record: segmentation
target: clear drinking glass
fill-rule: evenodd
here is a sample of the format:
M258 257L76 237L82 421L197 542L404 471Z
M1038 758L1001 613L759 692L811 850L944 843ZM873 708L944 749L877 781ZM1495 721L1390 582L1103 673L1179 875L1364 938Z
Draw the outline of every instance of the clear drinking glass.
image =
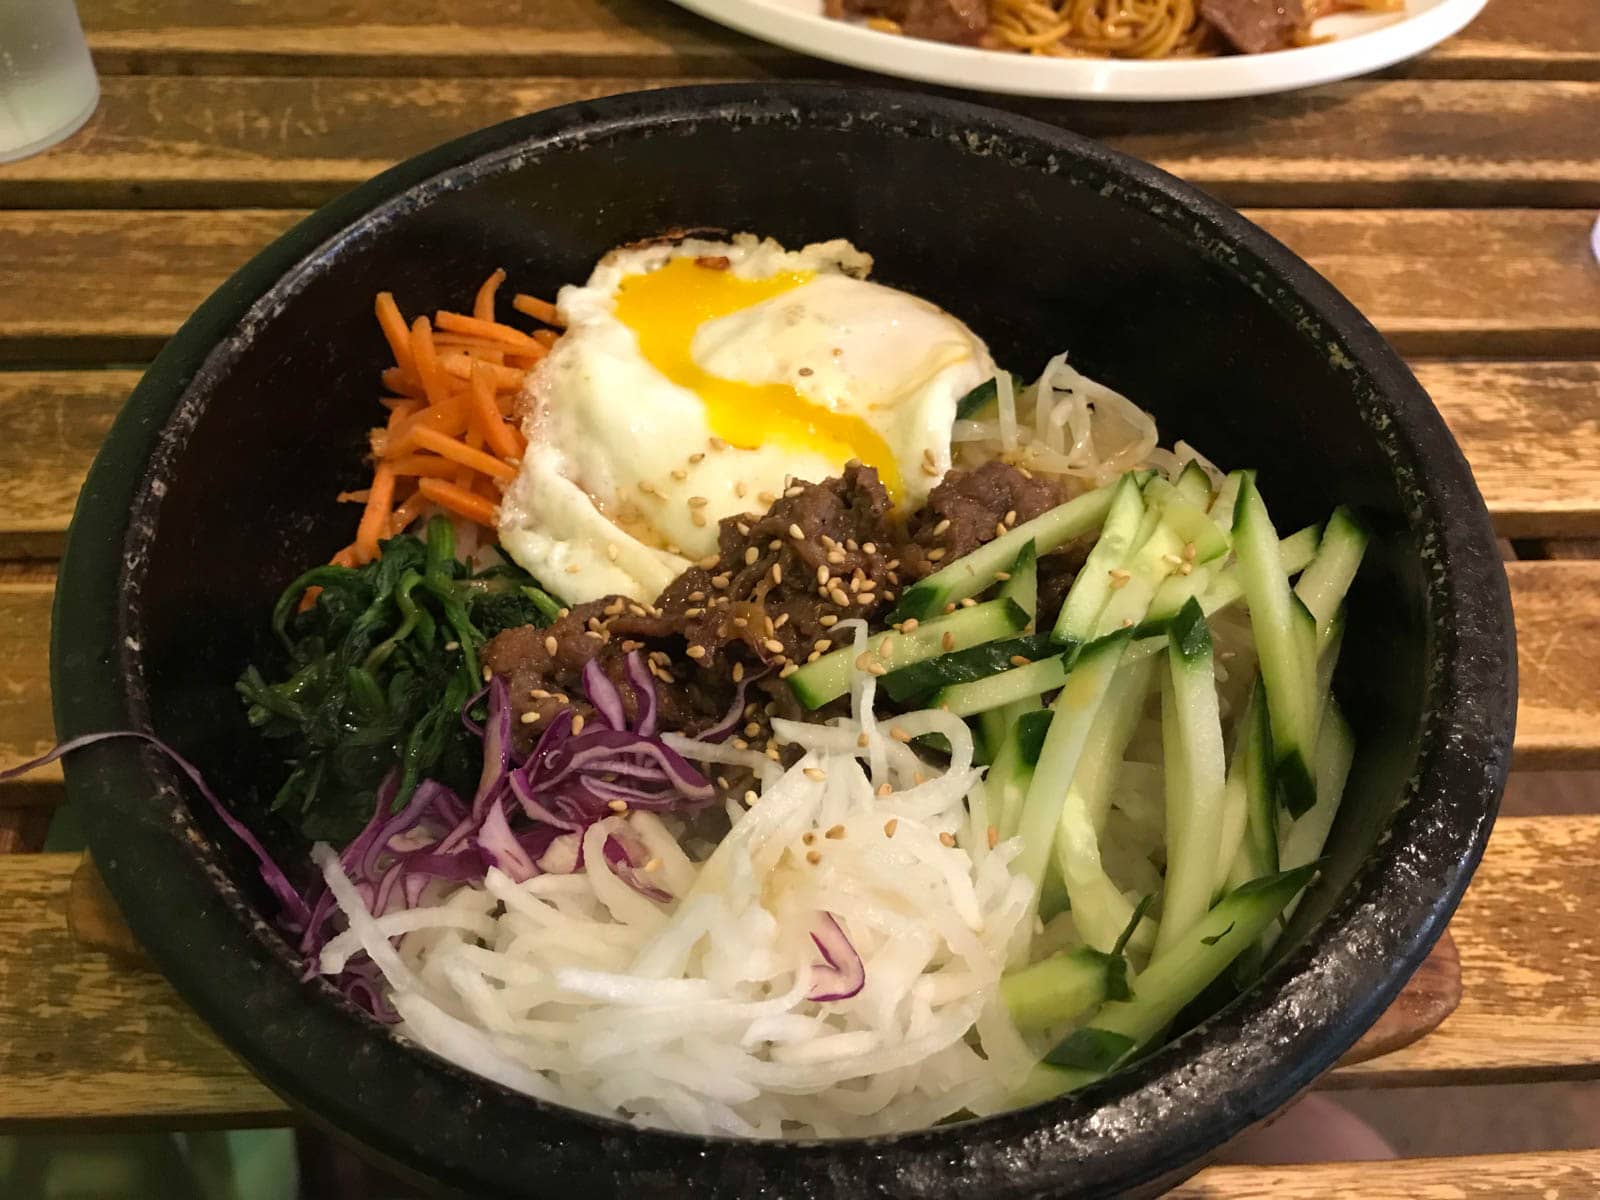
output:
M13 161L43 151L76 131L94 111L99 93L97 79L73 0L0 0L0 162Z

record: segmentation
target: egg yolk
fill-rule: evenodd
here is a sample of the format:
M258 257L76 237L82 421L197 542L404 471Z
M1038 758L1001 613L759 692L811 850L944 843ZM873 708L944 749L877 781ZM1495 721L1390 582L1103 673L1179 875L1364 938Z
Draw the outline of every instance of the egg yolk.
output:
M865 420L810 402L788 383L749 384L716 376L698 366L691 353L693 339L702 323L728 315L787 292L815 277L812 272L788 272L761 279L744 279L727 270L700 266L693 259L677 258L651 273L629 276L620 283L615 311L618 319L635 333L643 358L671 382L700 396L713 434L737 448L753 449L769 445L816 453L841 463L854 458L876 468L892 502L900 499L901 481L895 458L884 438Z

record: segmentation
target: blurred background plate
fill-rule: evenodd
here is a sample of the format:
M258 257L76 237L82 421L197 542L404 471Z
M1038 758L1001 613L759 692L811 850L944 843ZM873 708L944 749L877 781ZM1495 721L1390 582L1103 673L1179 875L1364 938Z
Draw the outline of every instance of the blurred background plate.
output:
M1213 99L1283 92L1369 73L1417 55L1460 31L1479 14L1487 0L1409 0L1403 12L1329 16L1316 24L1315 32L1332 40L1312 46L1263 54L1153 61L1046 57L980 49L892 35L823 16L823 0L675 0L679 5L719 23L768 42L834 62L894 76L986 92L1077 99L1144 101Z

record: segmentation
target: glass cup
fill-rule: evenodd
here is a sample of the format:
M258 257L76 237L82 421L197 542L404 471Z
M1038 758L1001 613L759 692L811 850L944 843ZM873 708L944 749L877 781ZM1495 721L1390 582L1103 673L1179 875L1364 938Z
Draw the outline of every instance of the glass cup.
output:
M99 93L97 78L73 0L0 0L0 162L16 161L44 150L75 132L95 110Z

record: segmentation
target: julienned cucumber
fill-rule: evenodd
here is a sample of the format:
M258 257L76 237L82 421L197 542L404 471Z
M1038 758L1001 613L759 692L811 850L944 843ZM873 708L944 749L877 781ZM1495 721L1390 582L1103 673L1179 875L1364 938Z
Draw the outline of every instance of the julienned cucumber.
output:
M1099 537L1067 593L1057 618L1052 636L1057 642L1068 645L1080 644L1091 640L1095 623L1119 581L1126 578L1125 563L1137 546L1135 541L1146 511L1137 477L1130 471L1115 483L1109 509Z
M873 634L861 669L885 672L956 649L962 649L1014 635L1027 624L1028 614L1010 599L997 599L924 621L908 632ZM857 653L852 646L828 654L791 675L788 681L796 697L808 708L814 709L845 694L849 690L852 670L856 667Z
M1010 599L1026 611L1031 621L1037 618L1038 582L1037 548L1035 542L1030 539L1021 548L998 592L996 597Z
M1245 879L1255 878L1279 871L1278 836L1278 812L1271 769L1272 749L1267 704L1262 685L1258 677L1246 712L1236 755L1246 794L1247 820L1244 839L1240 849L1240 864L1236 870Z
M1049 711L1036 707L1025 713L1018 713L1009 726L995 754L994 761L984 779L999 838L1005 840L1015 836L1022 808L1051 718Z
M1251 626L1266 692L1278 782L1289 813L1297 816L1315 803L1315 785L1311 762L1315 739L1315 619L1291 592L1278 550L1278 538L1250 473L1242 474L1234 524L1234 541L1239 577L1249 609Z
M1023 845L1013 870L1029 881L1037 899L1052 841L1067 792L1076 773L1087 738L1128 643L1129 631L1124 630L1084 647L1051 706L1051 719L1017 827Z
M973 388L957 401L956 420L972 420L979 419L989 407L996 402L998 395L998 377L991 377Z
M1165 631L1166 625L1190 597L1198 597L1203 613L1208 617L1243 598L1243 591L1236 566L1225 566L1217 561L1195 569L1188 575L1170 575L1161 585L1139 630L1140 637ZM1306 568L1316 556L1322 535L1322 525L1312 525L1304 528L1279 541L1279 552L1286 575L1292 576Z
M1327 645L1333 619L1359 568L1369 537L1367 529L1342 505L1335 511L1327 522L1317 554L1305 570L1295 588L1296 593L1316 619L1320 649Z
M1197 602L1192 598L1171 624L1167 661L1168 673L1163 682L1163 739L1168 748L1167 779L1166 868L1161 919L1156 942L1156 954L1171 947L1206 912L1212 898L1218 864L1226 765L1210 634Z
M1082 1086L1110 1072L1132 1052L1155 1037L1247 948L1253 945L1283 909L1311 880L1318 866L1313 864L1249 882L1226 896L1174 944L1154 956L1134 984L1131 1000L1106 1002L1086 1025L1068 1036L1045 1057L1015 1098L1021 1103L1034 1103Z
M1034 1032L1073 1021L1096 1008L1114 995L1118 998L1130 997L1126 979L1127 963L1124 957L1084 947L1058 953L1005 976L1001 982L1001 995L1015 1024L1024 1032Z
M1012 659L1020 655L1032 661L1060 653L1060 649L1045 635L1033 634L1014 637L974 646L910 664L892 671L882 677L881 683L889 697L899 703L917 703L948 685L964 683L998 674L1014 667Z
M1184 467L1174 485L1177 491L1184 499L1202 509L1208 508L1212 500L1212 487L1210 477L1196 462L1190 461Z
M958 716L970 716L1024 700L1037 700L1041 693L1063 686L1068 673L1064 655L1056 647L1054 652L1048 657L984 678L943 688L929 700L929 707L946 710Z
M1100 527L1110 506L1112 488L1108 486L1085 493L1022 524L951 563L905 590L890 622L896 624L910 618L921 619L941 613L947 605L975 595L989 587L1000 573L1013 564L1025 543L1034 541L1037 554L1043 556L1070 540Z

